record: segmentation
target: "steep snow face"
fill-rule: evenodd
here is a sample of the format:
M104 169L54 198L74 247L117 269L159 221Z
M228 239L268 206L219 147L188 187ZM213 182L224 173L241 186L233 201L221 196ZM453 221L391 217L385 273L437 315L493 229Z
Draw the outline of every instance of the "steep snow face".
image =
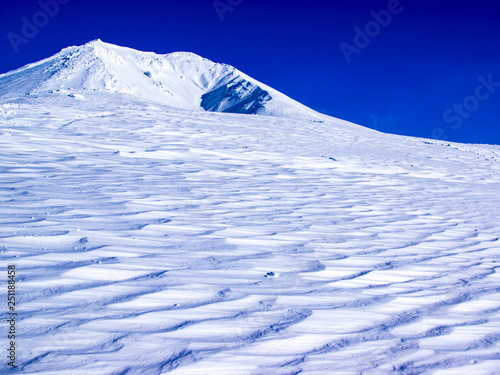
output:
M203 95L201 104L204 109L208 111L222 112L239 113L256 114L265 109L264 103L273 99L268 92L262 89L256 85L239 77L232 78L226 75L216 86L213 90Z
M0 76L0 96L10 98L36 93L69 93L91 91L109 91L131 95L182 109L254 114L262 114L279 116L302 115L317 117L321 115L265 85L251 78L229 65L215 63L192 53L182 52L160 55L150 52L142 52L96 40L81 46L68 47L52 57Z

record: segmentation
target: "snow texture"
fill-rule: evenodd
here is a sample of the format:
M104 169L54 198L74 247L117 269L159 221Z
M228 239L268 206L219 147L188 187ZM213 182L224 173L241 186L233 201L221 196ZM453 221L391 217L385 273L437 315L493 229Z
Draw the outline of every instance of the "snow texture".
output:
M500 361L500 239L500 146L458 144L384 134L304 109L248 77L190 54L153 55L96 42L82 47L71 47L54 57L0 77L0 261L2 270L10 263L17 267L18 372L25 374L232 374L498 374ZM253 113L282 108L281 117L208 112L199 107L203 96L209 110ZM244 101L232 103L228 88L244 90ZM137 75L119 70L121 60L135 63ZM188 61L214 69L210 78L203 69L196 76ZM4 358L0 373L10 372ZM2 310L2 328L7 322Z

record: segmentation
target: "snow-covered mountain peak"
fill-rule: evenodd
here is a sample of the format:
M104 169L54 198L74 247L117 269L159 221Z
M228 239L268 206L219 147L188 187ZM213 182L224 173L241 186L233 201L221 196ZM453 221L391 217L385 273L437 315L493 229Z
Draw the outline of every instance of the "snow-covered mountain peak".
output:
M67 47L54 56L0 76L0 97L4 99L32 94L54 93L72 91L83 95L89 91L105 91L131 95L147 100L158 102L182 109L283 116L302 116L317 117L321 115L280 93L246 75L230 65L216 63L190 52L178 52L162 55L151 52L144 52L103 42L98 38L81 46Z

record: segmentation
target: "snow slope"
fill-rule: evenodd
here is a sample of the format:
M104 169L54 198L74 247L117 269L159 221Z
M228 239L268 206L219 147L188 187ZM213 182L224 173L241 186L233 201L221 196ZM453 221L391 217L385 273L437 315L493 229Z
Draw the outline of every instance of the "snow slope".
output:
M0 100L0 266L17 265L17 361L20 374L174 374L498 374L500 354L500 216L500 146L457 144L384 134L332 118L323 120L216 113L171 106L125 93L97 90L67 91L72 84L51 93L39 90L32 95ZM49 60L19 73L1 76L20 88L25 74L42 74L54 62ZM1 309L2 332L6 332L6 309ZM0 373L10 373L5 358L0 364ZM76 82L81 78L69 76L59 82ZM0 288L6 291L6 279L2 276Z
M252 114L260 114L278 116L295 116L321 117L321 115L228 65L214 63L192 53L182 52L160 55L150 52L142 52L96 40L81 46L75 46L64 49L52 57L0 76L0 97L13 98L28 94L64 92L72 95L87 91L102 90L127 94L183 109Z

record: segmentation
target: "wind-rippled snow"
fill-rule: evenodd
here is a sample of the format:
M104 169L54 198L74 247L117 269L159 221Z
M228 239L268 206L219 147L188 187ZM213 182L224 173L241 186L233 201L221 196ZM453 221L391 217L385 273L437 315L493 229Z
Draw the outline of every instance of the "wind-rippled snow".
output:
M90 94L82 96L23 99L0 106L0 254L2 266L17 264L18 362L24 374L359 374L499 374L500 344L500 275L499 271L500 147L456 144L382 134L330 118L324 122L267 117L183 111L109 94ZM8 371L4 360L0 372Z

